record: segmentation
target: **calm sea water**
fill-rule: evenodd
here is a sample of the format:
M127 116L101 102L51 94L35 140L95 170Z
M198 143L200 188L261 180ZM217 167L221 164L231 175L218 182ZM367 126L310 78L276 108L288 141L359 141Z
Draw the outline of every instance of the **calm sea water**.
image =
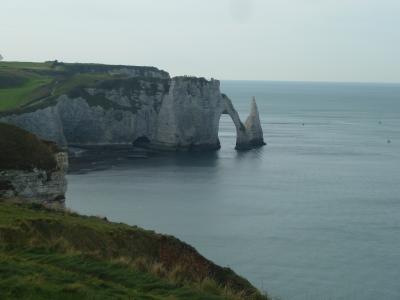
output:
M174 235L196 247L202 254L219 264L230 267L270 294L286 300L315 299L400 299L400 85L319 83L260 82L222 81L222 90L229 95L244 120L249 110L251 96L256 95L264 130L267 147L247 152L234 151L235 133L233 124L227 116L223 116L220 126L221 151L215 153L184 155L159 155L152 158L120 163L114 162L104 169L81 174L70 174L67 206L84 214L103 215L114 221L119 221Z

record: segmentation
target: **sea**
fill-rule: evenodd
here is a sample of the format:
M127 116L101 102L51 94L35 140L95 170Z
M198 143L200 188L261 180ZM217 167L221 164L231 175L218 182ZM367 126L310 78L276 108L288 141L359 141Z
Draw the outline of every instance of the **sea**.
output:
M248 116L252 96L256 97L267 146L245 152L235 151L235 128L228 116L222 115L219 132L221 151L206 153L157 153L125 159L114 157L91 162L89 166L72 168L68 178L67 206L81 214L105 216L110 220L139 226L174 236L192 245L203 255L218 264L230 268L276 299L293 300L349 299L353 300L400 299L400 84L246 81L221 81L221 88L232 100L243 121Z

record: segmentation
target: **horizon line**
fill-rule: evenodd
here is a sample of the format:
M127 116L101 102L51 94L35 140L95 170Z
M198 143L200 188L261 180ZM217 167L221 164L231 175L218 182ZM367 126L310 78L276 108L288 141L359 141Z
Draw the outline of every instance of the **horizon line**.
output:
M327 83L348 84L381 84L396 85L400 85L400 81L340 81L332 80L334 81L324 80L294 80L276 79L278 80L272 79L218 79L216 80L223 81L238 81L259 82L273 82L280 83L278 82L297 83Z
M171 78L181 76L189 76L200 77L219 80L220 81L236 81L259 82L273 82L277 83L281 82L294 83L325 83L348 84L373 84L396 85L400 85L400 81L362 81L352 80L348 81L326 80L319 80L311 79L313 80L279 79L219 79L212 76L207 76L189 75L177 75L171 76ZM82 62L69 62L59 61L65 63L90 64L94 64L113 65L117 66L148 67L154 67L162 71L164 71L170 74L170 72L155 66L147 65L141 65L119 64L109 63L87 62L88 63ZM54 60L36 61L12 60L6 60L2 59L0 62L11 63L15 62L20 63L44 63L49 62Z

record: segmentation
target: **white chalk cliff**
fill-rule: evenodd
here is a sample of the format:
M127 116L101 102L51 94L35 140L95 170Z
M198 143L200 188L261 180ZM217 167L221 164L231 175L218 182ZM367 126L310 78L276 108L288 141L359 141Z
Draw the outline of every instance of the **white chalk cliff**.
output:
M53 141L61 145L93 145L130 144L134 143L164 150L215 150L220 148L218 136L219 122L222 114L229 114L236 128L237 136L236 149L249 149L264 145L263 133L256 103L254 98L249 116L243 125L238 114L229 98L220 92L220 81L191 77L178 77L170 78L163 73L159 75L155 72L144 77L135 77L134 67L128 70L124 69L120 72L129 73L129 77L125 79L120 78L82 89L79 93L69 93L60 96L47 106L4 115L0 117L0 121L16 125L35 134L44 139Z
M42 203L60 206L64 206L65 196L67 187L66 174L68 166L68 155L64 152L59 152L54 155L57 163L57 168L51 171L34 168L33 170L8 170L0 169L0 198L5 199L9 198L13 199L17 198L25 201Z

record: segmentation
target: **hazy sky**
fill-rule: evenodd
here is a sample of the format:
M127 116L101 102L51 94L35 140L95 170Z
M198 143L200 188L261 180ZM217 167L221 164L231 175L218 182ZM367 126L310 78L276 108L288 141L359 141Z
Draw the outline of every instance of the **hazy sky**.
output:
M0 52L6 60L42 61L53 59L70 62L96 62L116 64L151 65L167 70L173 75L191 75L229 79L342 81L371 81L400 82L400 0L93 0L0 0Z

